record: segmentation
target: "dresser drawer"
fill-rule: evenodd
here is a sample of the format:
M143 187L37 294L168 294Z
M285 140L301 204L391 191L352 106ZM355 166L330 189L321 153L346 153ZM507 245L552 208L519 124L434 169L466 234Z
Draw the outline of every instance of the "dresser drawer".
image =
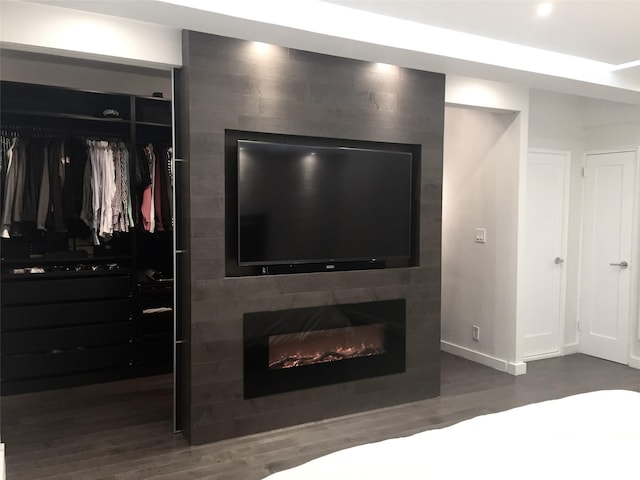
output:
M131 300L127 299L117 300L100 300L89 302L82 302L51 304L14 306L2 307L2 332L17 330L23 330L35 328L50 328L56 326L68 326L88 324L124 322L129 320L132 310Z
M132 327L129 322L124 323L89 325L58 328L8 332L3 332L1 340L1 351L3 360L8 355L28 353L56 353L71 349L82 348L89 348L99 346L128 344L132 338Z
M103 370L128 367L131 362L131 345L123 345L122 346L104 347L70 350L57 353L39 354L10 355L2 358L1 370L3 382L7 381L58 375L66 375Z
M111 275L110 276L55 279L32 279L3 281L1 286L2 300L2 305L10 305L63 302L128 297L131 291L131 276Z

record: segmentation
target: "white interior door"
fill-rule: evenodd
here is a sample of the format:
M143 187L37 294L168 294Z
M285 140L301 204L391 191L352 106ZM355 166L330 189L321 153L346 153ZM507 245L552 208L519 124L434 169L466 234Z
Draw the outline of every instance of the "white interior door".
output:
M581 274L580 331L580 352L624 364L628 363L628 341L631 307L632 263L633 207L636 164L636 154L632 151L585 155L585 174L583 236Z
M525 360L562 354L562 346L564 311L566 235L566 219L568 204L568 186L570 155L566 152L542 151L530 151L528 155L525 226L523 277L524 284L522 300L524 304L523 313L523 356Z

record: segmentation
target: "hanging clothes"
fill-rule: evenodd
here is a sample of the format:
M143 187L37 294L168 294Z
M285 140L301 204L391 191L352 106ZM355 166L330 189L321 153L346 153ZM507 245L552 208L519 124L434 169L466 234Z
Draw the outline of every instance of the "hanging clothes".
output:
M66 164L64 160L64 143L62 139L53 139L47 151L48 155L49 185L49 208L46 222L45 222L47 230L58 232L66 232L67 228L64 220L63 199L62 195Z
M82 205L80 217L91 229L92 240L95 245L99 244L100 239L108 241L116 232L128 232L133 223L129 221L131 194L128 178L129 162L129 154L126 145L122 143L88 140L87 147L89 160L85 166L83 178L83 185L88 186L93 195L84 194L82 198Z
M127 190L128 194L126 200L126 212L127 224L129 228L133 228L135 224L133 213L133 207L131 183L130 171L130 156L128 150L124 146L123 153L123 168L124 186Z
M44 165L46 161L47 148L46 150L47 139L36 138L31 140L32 145L27 150L26 164L29 168L25 168L25 180L24 185L22 210L20 218L23 222L35 223L37 215Z
M143 229L151 233L155 232L155 206L154 202L155 174L155 158L154 149L152 144L149 144L144 148L144 152L148 168L149 176L148 185L145 186L142 195L141 209Z
M115 170L113 150L108 142L104 141L98 142L99 159L102 176L99 181L101 182L101 203L99 227L99 236L105 239L110 239L113 233L113 219L115 188Z
M173 177L171 169L172 150L149 142L140 151L134 169L131 164L132 158L125 142L65 136L38 131L36 136L7 135L2 131L2 161L0 165L0 200L2 204L0 234L4 239L38 231L41 236L61 233L74 238L88 238L95 245L108 241L116 234L128 232L137 226L150 233L173 230L173 207L172 203ZM133 191L134 183L137 188L137 196Z
M173 226L173 214L172 201L173 181L171 175L171 166L172 153L171 149L154 146L152 143L148 143L142 150L145 158L144 167L136 170L139 190L142 198L140 209L141 223L144 230L151 233L172 230Z
M133 225L129 176L129 153L125 143L102 140L91 140L45 136L8 138L2 135L2 206L0 236L6 238L20 236L31 229L52 233L64 233L76 237L91 235L92 243L97 245L102 241L107 241L117 232L128 232Z
M49 162L45 161L43 165L42 177L41 177L39 197L36 220L36 228L42 231L46 231L46 223L49 209L50 195ZM45 159L48 155L48 144L45 150Z
M82 200L80 214L79 216L81 221L90 229L93 225L93 192L92 187L93 165L92 160L91 162L90 146L87 146L87 160L84 167L82 181Z
M3 238L9 238L13 215L14 208L13 208L16 197L16 191L18 183L18 168L17 164L18 150L17 145L18 139L14 137L4 155L6 167L5 167L3 191L4 192L3 203L2 223L0 235Z
M22 210L23 204L24 186L26 171L27 150L25 142L18 142L17 146L17 150L14 156L15 167L17 168L16 174L15 197L12 204L11 225L18 223L22 221ZM17 229L13 234L20 235L19 229Z
M171 177L171 172L172 150L169 148L165 148L162 157L158 156L158 165L160 173L160 201L163 214L163 226L165 230L173 230L173 214L172 201L173 183Z
M86 226L80 219L80 213L82 209L83 201L83 178L85 166L87 162L87 151L86 142L77 138L67 138L65 141L65 178L62 191L64 218L70 236L77 237L85 237L88 231Z

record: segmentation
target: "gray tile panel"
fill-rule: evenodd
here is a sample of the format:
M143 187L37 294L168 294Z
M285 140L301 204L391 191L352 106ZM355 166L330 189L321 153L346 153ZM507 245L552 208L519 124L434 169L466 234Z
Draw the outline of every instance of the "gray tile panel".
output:
M394 67L385 72L372 63L277 47L258 52L250 42L185 31L182 98L187 100L183 122L190 127L183 140L189 155L189 193L188 205L190 261L185 269L189 286L190 382L186 408L189 420L187 437L194 445L431 397L439 394L440 264L442 158L444 79L442 75ZM379 270L225 278L225 226L224 129L414 144L422 145L419 267ZM343 303L352 303L395 298L407 299L407 371L403 373L252 399L243 400L242 369L242 327L243 313Z

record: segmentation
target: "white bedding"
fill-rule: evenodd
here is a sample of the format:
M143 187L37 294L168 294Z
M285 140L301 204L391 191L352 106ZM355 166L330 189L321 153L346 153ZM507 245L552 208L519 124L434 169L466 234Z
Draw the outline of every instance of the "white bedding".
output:
M295 468L270 475L267 480L396 480L400 479L467 480L578 479L609 480L640 479L640 393L621 390L606 390L577 395L524 406L498 413L480 416L442 429L425 431L408 437L392 439L350 448L321 457Z

